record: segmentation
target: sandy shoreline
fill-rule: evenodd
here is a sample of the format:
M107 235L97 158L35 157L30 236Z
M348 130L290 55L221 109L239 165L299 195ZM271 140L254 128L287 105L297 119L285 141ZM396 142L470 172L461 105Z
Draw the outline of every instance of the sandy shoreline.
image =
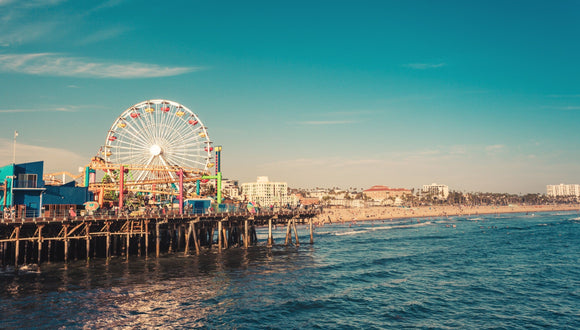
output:
M371 220L384 220L406 218L420 218L433 217L456 216L469 216L483 214L522 213L532 213L556 211L580 211L580 204L568 204L566 205L521 205L499 206L421 206L409 208L397 207L378 207L356 208L325 208L322 214L315 218L315 223L327 223L360 221Z

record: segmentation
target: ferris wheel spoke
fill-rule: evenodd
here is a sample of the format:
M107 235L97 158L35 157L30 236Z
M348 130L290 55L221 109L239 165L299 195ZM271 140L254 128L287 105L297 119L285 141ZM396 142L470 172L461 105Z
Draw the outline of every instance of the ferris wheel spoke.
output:
M130 128L124 131L123 130L124 136L128 136L132 138L131 142L135 143L137 145L142 146L146 149L149 144L148 144L146 139L141 135L140 136L138 131L128 125L126 128ZM121 139L119 140L123 140L125 139ZM129 140L129 138L126 139Z
M192 154L184 152L175 152L170 155L171 157L175 157L180 159L190 161L188 160L194 159L198 159L196 158L203 159L207 159L207 157L202 155L196 154Z
M167 159L170 163L189 164L193 161L193 159L185 157L181 157L176 155L172 155L169 157L167 157Z
M160 155L159 157L161 161L165 164L166 167L171 167L167 164L169 163L165 161L164 157ZM170 176L174 179L175 179L175 175L171 172L167 172L169 175Z
M117 145L117 149L119 149L125 151L136 153L143 153L147 151L148 151L145 145L141 146L144 148L138 150L137 148L136 150L136 145L131 145L130 143L126 142L121 142Z
M149 134L153 139L154 142L156 135L155 118L154 118L156 111L155 107L153 103L146 103L143 107L142 113L143 125L150 129L148 129ZM152 112L147 109L153 109L153 111Z
M162 138L173 143L175 143L174 138L178 137L180 133L183 129L180 124L181 124L181 118L173 113L173 117L170 118L167 125L163 128L165 128L162 135Z
M126 131L137 139L141 140L145 145L151 145L152 141L151 136L151 132L143 126L141 119L134 119L131 123L131 124L127 126L128 130Z
M145 175L145 171L142 171L139 175L136 181L138 182L142 180ZM146 167L150 165L152 161L155 156L152 155L146 163L145 166Z
M115 153L118 154L140 155L149 153L148 152L148 148L145 146L139 146L128 144L130 143L120 142L114 150Z
M184 162L191 163L196 163L200 165L204 165L206 164L194 158L188 158L187 155L180 156L173 154L170 159L171 160L180 160ZM198 158L197 156L196 158Z
M191 137L184 141L183 142L188 144L191 145L202 145L206 142L198 135Z

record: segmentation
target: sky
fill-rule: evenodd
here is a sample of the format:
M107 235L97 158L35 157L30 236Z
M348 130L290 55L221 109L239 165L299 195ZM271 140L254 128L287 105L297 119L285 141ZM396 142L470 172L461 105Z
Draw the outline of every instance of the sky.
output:
M580 183L580 1L300 1L130 1L0 0L0 165L40 160L45 160L45 172L76 171L96 155L114 121L126 108L149 99L172 99L194 111L203 122L214 145L222 145L222 170L224 177L254 183L257 176L268 176L271 181L284 181L294 188L334 187L366 189L373 185L412 189L433 183L448 184L450 190L472 192L546 193L546 184ZM14 131L19 131L13 155Z

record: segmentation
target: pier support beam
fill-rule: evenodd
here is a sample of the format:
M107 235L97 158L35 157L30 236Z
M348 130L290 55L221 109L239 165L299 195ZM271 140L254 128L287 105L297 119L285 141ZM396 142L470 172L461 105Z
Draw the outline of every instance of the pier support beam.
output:
M110 259L111 255L110 245L111 241L110 224L111 223L107 221L105 224L106 232L106 252L105 250L107 261Z
M159 258L160 254L160 244L161 240L160 233L160 226L159 222L156 222L156 257Z
M287 224L287 228L285 241L285 245L289 245L287 244L292 243L291 232L291 224L292 220L289 220Z
M189 252L189 243L190 237L192 233L192 227L193 223L191 221L190 223L186 233L185 240L184 256L187 256Z
M126 255L126 260L130 259L129 258L130 240L130 232L129 223L127 227L126 240L126 245L125 249Z
M219 221L218 224L218 249L220 253L222 250L222 228L223 226L222 221Z
M37 263L40 267L41 262L42 250L42 245L43 241L42 240L42 230L44 226L45 225L39 225L38 228L38 252Z
M148 258L149 242L149 220L145 220L144 222L145 228L145 257Z
M271 217L268 221L268 234L267 245L268 247L272 247L273 245L272 226L272 219Z
M64 260L66 264L68 261L69 245L68 232L68 228L69 226L70 225L67 224L63 225L64 241Z
M19 253L20 247L20 231L21 227L20 226L16 226L14 229L15 237L15 270L18 270Z
M243 239L244 243L244 248L248 248L249 246L250 241L249 234L248 221L247 218L244 222L244 235Z
M311 217L309 220L310 237L310 244L314 244L313 229L313 222Z
M300 246L297 230L294 218L292 221L292 224L295 236L296 244L296 246Z
M90 260L90 225L88 222L85 227L85 231L86 249L86 259L89 260Z
M199 255L200 253L200 243L198 239L197 231L194 220L193 222L192 220L190 223L192 229L193 237L194 242L196 250L196 254Z

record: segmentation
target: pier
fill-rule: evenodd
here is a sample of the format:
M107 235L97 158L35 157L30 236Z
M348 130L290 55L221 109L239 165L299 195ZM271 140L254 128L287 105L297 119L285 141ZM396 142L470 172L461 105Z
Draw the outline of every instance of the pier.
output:
M108 258L119 256L127 258L131 256L158 257L166 253L199 254L202 249L213 249L246 248L259 243L256 232L257 226L268 226L267 247L275 244L272 234L273 225L286 226L285 245L293 244L300 246L296 225L307 224L310 232L309 243L314 244L312 218L319 214L316 210L278 210L253 213L247 212L225 212L205 214L188 214L114 215L63 216L47 217L21 217L1 218L0 223L0 266L14 266L17 270L20 265L57 261L67 261L75 259Z

